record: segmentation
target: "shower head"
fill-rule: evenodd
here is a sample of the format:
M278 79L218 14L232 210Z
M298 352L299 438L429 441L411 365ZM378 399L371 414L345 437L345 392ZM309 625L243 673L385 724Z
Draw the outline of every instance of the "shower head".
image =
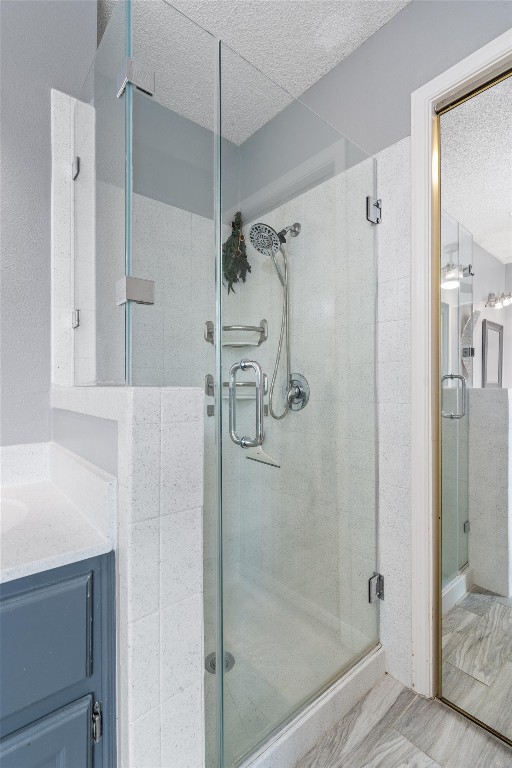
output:
M253 246L261 253L265 255L274 254L280 249L282 244L286 242L286 235L289 233L291 237L297 237L301 230L301 226L298 222L286 227L278 233L269 225L259 222L252 226L249 233L250 240Z
M283 229L278 233L271 227L261 222L253 225L249 232L250 242L258 252L271 257L279 279L283 288L286 288L286 256L283 250L283 255L285 259L285 278L277 262L276 255L278 251L282 249L282 245L286 242L286 236L289 232L292 237L296 237L300 232L301 228L300 224L296 223Z
M275 255L281 247L282 242L279 236L274 229L267 225L261 222L253 225L250 230L249 235L250 241L257 251L265 255Z

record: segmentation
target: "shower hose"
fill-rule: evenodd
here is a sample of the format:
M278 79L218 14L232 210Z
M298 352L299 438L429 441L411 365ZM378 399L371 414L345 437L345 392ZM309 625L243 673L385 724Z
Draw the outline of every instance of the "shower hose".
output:
M289 410L289 397L291 382L290 359L289 330L289 310L288 287L288 267L286 251L283 243L280 249L283 257L284 267L284 278L282 282L283 292L283 303L280 336L276 360L270 387L269 398L269 411L272 417L277 420L283 419L287 414ZM278 373L281 358L283 343L285 339L286 347L286 401L284 410L281 414L277 414L274 409L274 391ZM274 262L279 274L279 270L274 257Z

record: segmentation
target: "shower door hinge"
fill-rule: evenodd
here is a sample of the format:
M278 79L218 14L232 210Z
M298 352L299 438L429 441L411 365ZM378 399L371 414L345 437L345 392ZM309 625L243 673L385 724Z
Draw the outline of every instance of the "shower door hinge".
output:
M369 222L375 225L381 223L382 217L382 203L381 199L376 199L370 196L367 196L366 201L366 217Z
M384 600L384 576L380 574L376 573L369 579L369 602L374 603L378 600Z
M465 358L470 358L475 357L475 349L476 348L467 346L462 348L462 357Z
M469 533L470 531L470 523L469 521L465 521L463 527L464 534L465 533Z
M75 181L79 174L80 170L80 157L76 156L73 161L72 166L72 180Z
M124 93L129 82L138 89L148 95L153 96L155 92L155 71L150 69L149 67L131 58L126 58L117 79L117 98L120 98Z
M120 306L130 301L136 303L149 305L153 305L155 301L155 284L153 280L143 279L130 276L125 276L116 283L116 304Z
M214 344L214 323L211 321L206 321L204 325L204 340L209 343Z
M80 323L80 311L79 309L75 309L72 313L72 328L75 329L79 327Z
M103 733L102 713L102 709L101 702L95 701L93 706L92 721L92 734L93 740L96 744L101 740Z
M215 392L214 391L214 378L212 374L206 374L205 379L205 383L204 387L206 396L210 397L214 397Z

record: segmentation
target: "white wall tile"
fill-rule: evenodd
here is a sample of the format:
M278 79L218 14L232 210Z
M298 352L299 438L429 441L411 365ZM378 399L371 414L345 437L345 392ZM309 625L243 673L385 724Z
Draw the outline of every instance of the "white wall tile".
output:
M203 606L202 595L199 593L192 598L188 598L161 611L160 636L160 696L162 703L166 700L200 680L204 670L203 643L202 635L203 631Z
M195 423L174 423L162 425L162 444L161 509L163 515L169 514L189 508L203 506L203 484L202 480L203 462L203 425L199 422Z
M378 195L383 201L383 219L378 228L379 309L378 340L379 375L378 382L379 420L379 570L385 577L386 597L381 606L380 638L386 650L387 670L406 685L411 685L412 640L411 613L411 471L410 457L411 425L410 273L410 140L406 139L378 154Z
M202 685L198 682L187 688L163 703L161 707L162 726L161 731L161 768L202 768L204 757Z
M202 506L193 509L176 512L170 515L162 516L160 520L160 572L161 608L166 607L200 593L202 585L202 558L203 554L202 529Z
M160 699L160 611L140 619L129 623L127 634L129 659L128 664L128 681L129 717L131 724L138 718L154 709ZM133 735L136 738L135 731Z
M126 490L127 505L126 510L127 520L132 523L159 517L160 513L160 472L161 432L159 424L147 423L135 423L127 426L124 434L119 435L121 462L119 469L119 482Z
M135 621L145 616L158 611L160 607L159 597L160 525L160 520L158 518L151 520L127 525L126 549L124 553L120 550L120 557L124 559L125 565L123 569L128 591L128 617L130 621Z
M158 707L141 717L130 725L131 736L129 746L129 760L126 764L125 768L160 768L161 715L160 708Z

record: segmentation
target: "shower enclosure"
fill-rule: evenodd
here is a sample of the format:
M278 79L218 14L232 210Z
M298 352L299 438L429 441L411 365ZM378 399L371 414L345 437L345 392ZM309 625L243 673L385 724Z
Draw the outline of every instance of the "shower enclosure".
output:
M237 765L379 642L379 601L369 601L369 581L377 570L376 270L375 227L366 219L366 197L376 195L376 163L302 103L166 2L142 3L117 1L78 107L76 146L95 153L95 178L81 177L75 225L75 278L77 301L82 310L75 348L75 383L189 388L200 387L206 391L203 541L206 763L218 767ZM245 253L251 270L228 291L222 247L233 234L236 258ZM231 224L240 211L241 230Z
M443 589L468 565L469 512L468 495L469 478L468 474L469 454L468 432L469 418L469 403L468 390L473 384L473 327L474 323L473 304L472 235L457 221L443 211L441 221L441 363L442 385L442 448L441 477L443 522L442 539L442 577Z

